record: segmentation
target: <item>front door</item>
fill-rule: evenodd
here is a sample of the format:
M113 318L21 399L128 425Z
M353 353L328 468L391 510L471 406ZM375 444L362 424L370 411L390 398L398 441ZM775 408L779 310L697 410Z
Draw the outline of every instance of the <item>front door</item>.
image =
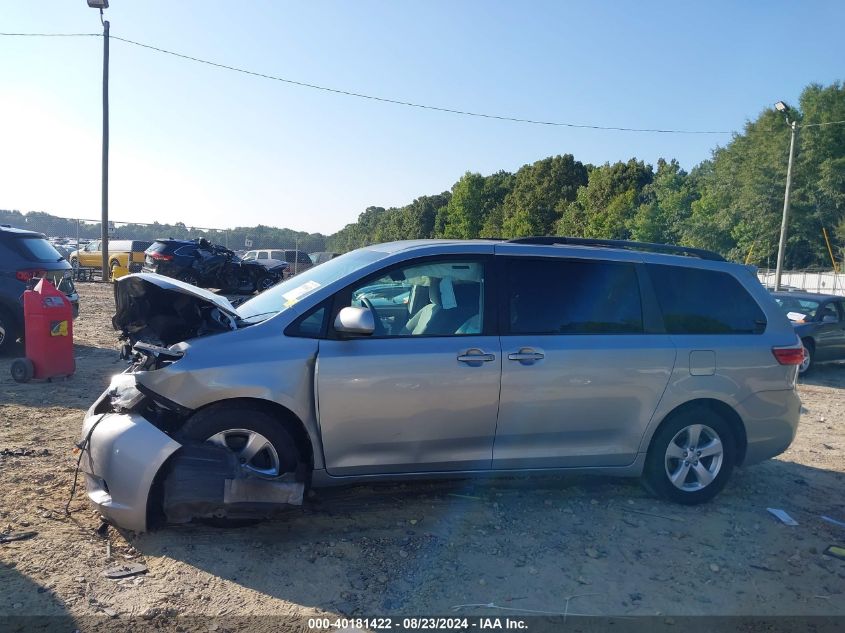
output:
M335 299L334 314L345 305L363 306L373 311L377 328L371 336L343 338L330 332L328 338L320 341L316 371L319 419L327 471L332 475L475 470L490 469L499 397L501 358L499 343L485 306L490 304L484 283L487 264L484 258L425 259L388 270L341 292Z
M499 418L493 457L493 469L608 466L623 466L634 462L640 442L666 386L675 361L675 347L667 334L645 334L641 298L635 264L623 262L508 257L502 261L502 337L503 367Z

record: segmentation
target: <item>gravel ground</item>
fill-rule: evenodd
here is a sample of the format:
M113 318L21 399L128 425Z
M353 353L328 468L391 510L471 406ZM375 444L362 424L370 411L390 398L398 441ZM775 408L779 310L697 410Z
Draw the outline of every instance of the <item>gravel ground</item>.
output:
M0 616L43 614L72 616L82 629L146 624L161 630L186 630L190 616L204 616L202 630L258 629L230 616L341 614L366 616L408 614L464 614L517 615L536 611L601 615L845 615L845 562L823 554L828 545L845 545L845 529L821 520L820 514L845 520L845 366L821 367L799 387L804 409L796 443L780 457L736 472L726 490L712 504L685 508L650 498L634 480L574 477L522 478L351 487L319 492L302 507L290 511L278 520L236 530L197 525L168 528L141 536L103 528L80 490L64 515L76 463L71 446L77 441L83 412L123 365L117 358L115 335L108 322L114 305L109 285L80 284L81 313L75 324L77 372L69 381L20 385L9 378L10 356L0 361L0 532L37 531L33 539L0 545ZM119 582L99 575L111 563L143 562L149 573ZM785 508L799 523L797 527L784 526L765 511L767 507Z

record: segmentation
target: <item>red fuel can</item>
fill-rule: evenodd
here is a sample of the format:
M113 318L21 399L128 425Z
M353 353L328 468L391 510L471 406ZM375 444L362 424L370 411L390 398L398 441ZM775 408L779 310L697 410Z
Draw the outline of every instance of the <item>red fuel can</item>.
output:
M26 358L14 360L11 370L13 378L21 383L32 378L47 379L72 375L76 369L73 348L73 312L72 305L66 296L55 288L47 279L41 279L32 290L25 290L24 295L25 347Z

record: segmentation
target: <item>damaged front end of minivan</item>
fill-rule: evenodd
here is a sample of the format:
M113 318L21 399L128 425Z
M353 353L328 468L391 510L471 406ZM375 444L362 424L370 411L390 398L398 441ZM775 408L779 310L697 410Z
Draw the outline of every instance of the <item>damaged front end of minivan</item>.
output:
M85 475L88 498L106 519L123 528L141 532L161 522L185 523L195 519L250 519L270 517L282 507L302 504L306 474L300 471L268 476L245 467L233 451L222 445L185 438L179 431L198 410L178 403L158 393L161 377L190 350L191 340L244 328L234 307L223 297L168 278L148 273L124 277L115 284L116 312L112 322L124 344L121 355L131 363L126 371L113 377L110 385L86 413L79 449L83 450L80 466Z

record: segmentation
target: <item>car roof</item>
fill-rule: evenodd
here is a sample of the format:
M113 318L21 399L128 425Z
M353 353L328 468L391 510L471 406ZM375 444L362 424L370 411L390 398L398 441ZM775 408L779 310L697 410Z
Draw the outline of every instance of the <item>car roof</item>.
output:
M403 251L410 251L438 246L451 246L465 244L495 245L497 254L524 254L535 249L544 249L544 255L549 255L549 248L561 249L560 254L584 253L599 258L612 253L618 258L632 261L644 260L650 263L677 264L695 267L699 266L711 268L742 266L725 260L715 253L701 249L681 247L670 245L640 243L621 240L592 240L577 238L557 238L560 242L554 242L554 237L546 238L521 238L514 240L492 238L467 240L455 239L428 239L397 241L370 245L365 248L388 255ZM695 256L699 252L704 256Z
M771 293L773 296L780 297L786 297L809 300L820 301L824 301L834 299L845 300L845 297L836 295L817 293L804 292L786 291L779 291Z
M44 234L28 230L20 229L10 226L0 225L0 232L9 234L21 237L31 237L47 239Z

